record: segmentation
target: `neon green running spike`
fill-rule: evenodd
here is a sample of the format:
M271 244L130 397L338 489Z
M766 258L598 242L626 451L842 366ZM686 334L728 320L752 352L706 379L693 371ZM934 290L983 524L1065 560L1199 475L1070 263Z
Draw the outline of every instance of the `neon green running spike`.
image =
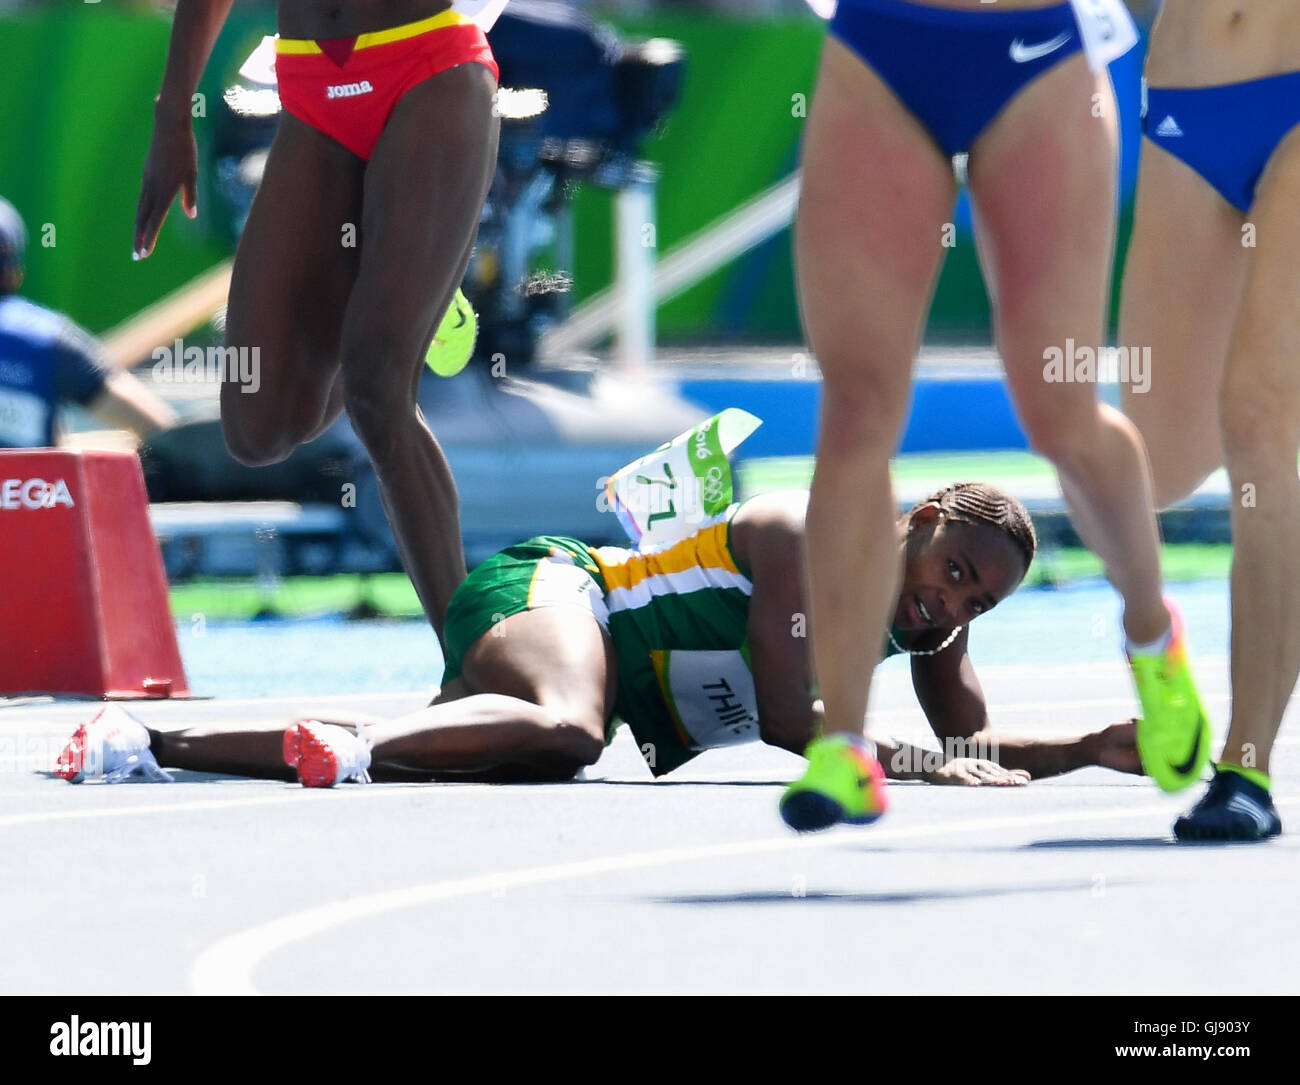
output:
M871 748L859 737L847 735L832 735L812 740L805 752L809 764L804 776L790 785L780 801L780 812L787 825L800 832L817 831L841 822L856 824L870 823L883 814L887 806L885 775Z
M1210 757L1211 733L1210 722L1198 695L1187 660L1185 631L1180 613L1170 601L1166 600L1173 628L1169 646L1162 656L1130 656L1129 660L1143 713L1136 726L1137 747L1144 771L1166 792L1175 792L1191 786L1199 780Z
M439 376L450 377L460 373L468 363L473 355L477 334L477 317L475 311L459 288L453 299L436 332L426 352L426 364Z

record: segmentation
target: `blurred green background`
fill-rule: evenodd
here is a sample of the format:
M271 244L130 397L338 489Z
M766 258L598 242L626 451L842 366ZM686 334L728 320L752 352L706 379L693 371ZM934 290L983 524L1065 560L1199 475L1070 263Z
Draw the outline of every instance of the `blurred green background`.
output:
M129 254L139 179L151 132L151 102L159 86L170 29L170 15L145 8L123 10L81 2L0 13L0 70L5 73L5 123L0 126L0 192L21 210L31 233L26 294L102 332L230 253L230 244L201 180L199 221L171 214L153 259L133 265ZM824 25L810 16L747 18L696 11L617 19L614 24L628 36L677 38L687 48L688 72L682 102L646 150L662 172L657 201L660 253L789 174L796 166L805 100L811 94ZM800 339L787 230L659 309L660 342L792 342ZM959 243L948 256L931 323L931 339L987 341L988 311L964 208L958 209ZM613 264L611 193L584 187L575 200L574 294L577 301L610 284ZM271 8L260 5L235 6L199 88L213 102L262 35L273 30ZM203 156L211 118L198 117L195 128ZM1125 174L1132 175L1135 140L1126 137ZM1122 103L1138 69L1135 57L1121 91Z

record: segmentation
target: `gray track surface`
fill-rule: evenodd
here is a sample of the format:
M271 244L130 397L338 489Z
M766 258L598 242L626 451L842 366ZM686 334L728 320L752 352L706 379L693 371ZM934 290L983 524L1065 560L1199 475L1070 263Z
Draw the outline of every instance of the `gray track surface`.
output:
M781 784L798 773L801 760L757 745L710 753L663 781L653 783L625 729L583 781L558 786L350 785L328 791L183 773L175 784L69 785L43 772L74 727L96 710L83 702L0 707L1 916L6 934L2 993L413 993L422 992L633 993L1300 993L1294 918L1300 887L1300 843L1291 835L1262 846L1188 847L1173 844L1169 827L1198 791L1167 798L1146 781L1093 768L1010 791L891 784L891 810L876 825L799 838L785 830L775 811ZM981 678L1002 729L1049 735L1081 732L1133 714L1128 678L1119 660L1102 665L982 667ZM317 707L391 714L422 704L412 695L146 704L134 710L152 725L286 719ZM902 668L880 674L873 695L873 730L919 741L927 734ZM1274 763L1275 792L1285 824L1300 819L1297 701L1293 700ZM1216 721L1226 721L1226 660L1197 660L1203 695Z

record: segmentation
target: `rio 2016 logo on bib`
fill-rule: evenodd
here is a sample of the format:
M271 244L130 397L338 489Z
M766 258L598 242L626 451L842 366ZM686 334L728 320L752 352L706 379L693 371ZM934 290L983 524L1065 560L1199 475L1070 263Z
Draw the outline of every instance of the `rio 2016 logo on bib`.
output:
M700 481L701 495L706 506L716 507L720 504L725 508L729 501L729 491L727 474L724 469L715 464L710 466Z
M618 471L608 481L605 494L630 540L642 547L671 545L723 516L735 498L729 454L761 424L760 419L738 408L728 408Z

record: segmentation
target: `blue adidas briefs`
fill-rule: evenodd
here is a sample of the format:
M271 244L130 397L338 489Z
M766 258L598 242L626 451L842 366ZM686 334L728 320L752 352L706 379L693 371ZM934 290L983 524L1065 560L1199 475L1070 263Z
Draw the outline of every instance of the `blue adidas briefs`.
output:
M1197 88L1144 88L1143 135L1196 171L1239 211L1247 212L1254 202L1257 185L1274 151L1287 134L1300 123L1300 71L1244 82Z

